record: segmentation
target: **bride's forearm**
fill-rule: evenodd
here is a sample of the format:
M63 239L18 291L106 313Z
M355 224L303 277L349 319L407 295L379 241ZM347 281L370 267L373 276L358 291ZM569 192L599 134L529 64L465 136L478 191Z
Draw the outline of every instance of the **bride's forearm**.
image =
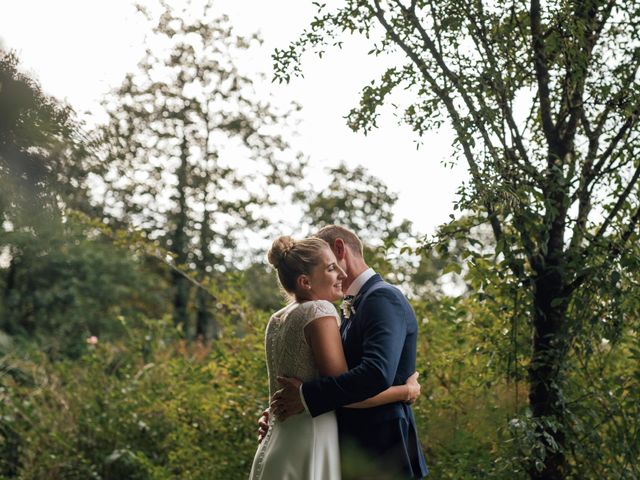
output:
M359 402L346 405L346 408L370 408L386 404L398 402L403 402L408 400L410 396L410 391L408 385L400 385L398 386L392 386L380 393L374 396Z

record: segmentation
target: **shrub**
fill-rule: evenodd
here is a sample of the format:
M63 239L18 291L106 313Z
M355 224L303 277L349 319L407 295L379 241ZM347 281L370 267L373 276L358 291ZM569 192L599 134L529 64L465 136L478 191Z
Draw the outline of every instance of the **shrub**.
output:
M256 420L267 400L266 371L263 358L262 327L242 338L224 339L209 347L197 343L189 345L179 340L166 321L148 322L145 329L131 329L127 342L99 343L77 361L66 360L53 364L43 355L31 360L5 357L5 364L24 372L30 372L31 382L19 381L9 375L2 376L2 413L4 421L1 428L3 455L0 474L25 478L104 479L247 478L256 445ZM263 325L265 318L257 317L256 324Z

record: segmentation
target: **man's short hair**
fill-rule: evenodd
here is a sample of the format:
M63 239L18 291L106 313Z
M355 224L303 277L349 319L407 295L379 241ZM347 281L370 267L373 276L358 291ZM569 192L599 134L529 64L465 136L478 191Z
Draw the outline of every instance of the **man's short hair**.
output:
M364 256L363 248L363 244L356 234L346 228L335 225L327 225L318 231L315 236L327 242L333 250L335 242L338 238L342 239L352 252L362 257Z

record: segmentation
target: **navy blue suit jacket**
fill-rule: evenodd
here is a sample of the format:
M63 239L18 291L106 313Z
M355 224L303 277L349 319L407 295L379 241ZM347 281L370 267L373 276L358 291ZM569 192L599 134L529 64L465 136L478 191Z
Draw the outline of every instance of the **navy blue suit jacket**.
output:
M377 273L365 283L353 302L356 313L342 321L341 330L344 351L349 371L337 377L323 377L303 384L302 390L309 412L313 417L332 410L337 410L341 447L346 443L354 444L369 456L384 462L386 467L406 477L423 478L428 472L420 444L412 411L409 405L399 402L366 409L338 408L376 395L392 385L402 385L416 369L416 349L417 323L414 311L402 293L396 288L383 281Z

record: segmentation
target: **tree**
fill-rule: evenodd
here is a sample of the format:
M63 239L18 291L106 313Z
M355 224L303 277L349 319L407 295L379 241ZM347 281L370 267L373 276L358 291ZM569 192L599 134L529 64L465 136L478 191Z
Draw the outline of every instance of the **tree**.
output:
M391 102L394 90L401 86L413 93L401 116L419 135L448 121L454 132L457 157L466 162L472 181L461 190L459 207L479 214L491 227L496 242L495 257L505 282L513 282L528 291L532 342L529 366L529 406L533 416L536 451L527 468L532 479L560 479L569 474L571 449L580 445L568 439L567 399L563 393L567 361L580 325L579 313L592 306L581 292L615 273L628 277L630 266L619 260L630 242L637 242L640 217L639 180L640 57L636 39L640 1L582 0L539 2L463 0L348 0L331 13L322 3L309 29L287 49L275 51L276 78L284 82L300 72L300 56L307 49L321 54L327 47L342 45L342 33L361 33L372 40L371 53L400 63L387 69L380 80L363 88L360 105L349 112L348 121L353 129L365 131L375 127L380 105Z
M382 180L372 175L362 166L351 169L344 163L326 170L329 176L329 186L318 191L315 186L298 190L293 197L303 205L303 221L316 230L330 224L337 224L353 230L365 241L365 258L379 273L392 274L402 279L410 265L390 264L385 257L387 250L399 245L411 236L411 222L406 219L400 222L395 222L393 208L398 198Z
M159 283L156 276L140 274L139 263L123 248L114 248L110 240L99 234L96 225L88 225L78 218L99 213L101 207L93 202L90 193L90 175L99 169L92 152L96 144L89 139L71 108L43 93L38 83L20 71L19 61L15 53L0 53L0 252L7 265L0 265L0 330L13 336L36 340L40 348L54 356L59 353L78 354L86 348L85 338L91 335L108 335L119 331L122 326L116 319L119 315L153 311L149 308L159 303L154 296ZM162 308L156 308L152 314L158 314Z
M385 183L380 179L371 174L361 165L351 170L345 163L341 163L337 166L327 169L330 184L327 188L317 191L313 189L298 191L295 198L304 203L304 220L317 229L333 223L342 225L358 233L373 245L380 244L389 237L395 239L410 228L410 223L406 220L395 226L393 208L398 198L397 194L391 192Z
M286 164L283 160L287 144L281 132L287 129L287 112L282 112L257 95L252 87L253 80L238 70L234 63L238 55L258 40L235 35L226 17L215 16L214 1L194 1L187 4L164 1L157 3L161 11L143 10L147 17L155 22L151 44L136 73L128 75L108 106L110 118L105 131L111 145L108 154L109 164L113 166L105 177L108 185L107 200L113 218L143 231L151 238L157 238L173 254L175 264L180 267L171 274L174 291L174 321L189 333L191 284L179 270L195 271L197 278L204 283L216 271L223 271L227 265L243 255L237 248L238 234L248 227L259 228L264 221L264 207L275 202L274 190L295 180L302 164ZM211 295L201 287L196 294L197 319L195 333L208 339L217 336Z
M39 221L50 220L52 216L59 218L64 207L88 210L88 191L87 178L93 166L87 149L91 146L81 132L81 127L71 108L44 94L37 82L20 71L18 57L13 53L0 50L0 140L0 219L14 223L37 225Z
M433 249L412 249L409 241L417 235L408 219L397 221L393 210L398 199L398 195L389 189L383 180L371 174L362 166L351 169L343 162L337 166L326 170L329 175L329 187L318 191L316 186L300 189L294 195L294 199L303 205L303 220L314 230L330 224L337 224L353 230L364 240L364 252L366 261L378 272L395 283L404 285L410 293L433 297L442 294L442 286L437 283L446 267L458 270L455 266L461 262L460 255L463 249L459 242L453 242L448 245L441 245L438 252Z
M81 153L75 141L76 126L71 109L42 93L38 84L20 71L18 57L13 53L0 51L0 148L0 245L9 262L4 281L3 303L9 306L14 289L19 287L20 279L23 275L23 265L31 253L25 247L43 237L50 237L53 232L59 231L63 211L61 207L65 202L72 203L74 198L82 198L86 186L83 180L86 174L81 162ZM28 319L8 310L3 313L2 328L11 333L33 330ZM76 194L69 194L73 189L71 183L77 188Z

